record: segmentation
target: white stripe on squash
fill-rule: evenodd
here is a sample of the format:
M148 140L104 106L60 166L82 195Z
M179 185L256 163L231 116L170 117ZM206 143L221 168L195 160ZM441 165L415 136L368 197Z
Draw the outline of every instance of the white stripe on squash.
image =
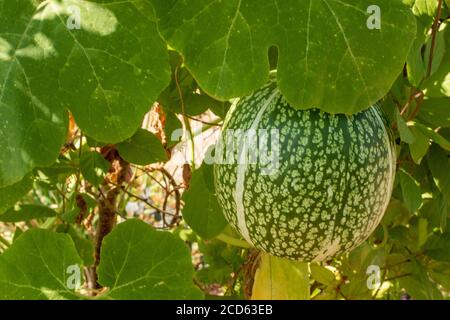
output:
M243 201L244 191L245 177L247 169L248 164L247 157L248 151L247 140L243 138L244 144L242 147L242 151L240 152L238 164L236 186L235 190L234 199L236 204L237 218L237 223L241 234L248 243L253 244L247 227L245 214L245 210ZM259 111L256 117L253 121L251 125L250 130L257 130L264 114L277 95L279 94L279 90L275 90L273 94L269 97L265 103Z

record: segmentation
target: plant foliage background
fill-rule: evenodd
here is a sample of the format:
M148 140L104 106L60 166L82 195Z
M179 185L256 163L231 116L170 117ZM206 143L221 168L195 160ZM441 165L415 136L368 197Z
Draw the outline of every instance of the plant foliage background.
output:
M86 299L97 297L108 299L148 299L257 298L267 291L274 297L284 290L284 298L339 299L447 299L450 291L450 228L448 223L450 195L450 13L448 0L294 0L290 1L224 0L139 0L135 1L27 0L0 0L0 299ZM394 193L384 219L372 237L353 252L322 264L309 264L310 278L293 263L273 264L279 288L268 290L263 280L269 273L260 262L268 257L251 250L227 224L215 197L211 167L201 163L208 146L213 144L232 99L252 93L267 81L270 71L276 69L280 90L295 108L317 107L327 112L353 114L379 101L388 115L397 137L398 170ZM381 9L381 29L367 29L368 7L376 3ZM370 287L369 266L379 267L379 281ZM296 292L292 279L308 283L306 295Z

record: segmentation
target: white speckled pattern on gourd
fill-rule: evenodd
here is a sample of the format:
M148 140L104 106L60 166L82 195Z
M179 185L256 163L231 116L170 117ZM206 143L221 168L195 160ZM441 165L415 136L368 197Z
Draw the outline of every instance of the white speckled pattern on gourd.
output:
M229 129L280 129L279 169L272 175L261 174L262 168L257 164L215 164L214 169L216 191L227 220L238 230L245 239L256 247L275 256L305 261L320 261L351 250L366 240L380 222L389 202L395 174L395 148L390 131L386 126L381 112L377 106L352 116L327 114L317 110L296 110L289 106L272 82L248 97L241 100L232 107L225 120L223 132ZM223 142L218 148L225 149Z

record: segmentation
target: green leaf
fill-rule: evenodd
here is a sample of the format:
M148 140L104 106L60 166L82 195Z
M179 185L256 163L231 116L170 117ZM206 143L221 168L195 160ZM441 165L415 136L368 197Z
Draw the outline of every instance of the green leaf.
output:
M79 255L82 259L85 266L90 266L94 264L94 251L93 242L83 236L79 230L72 226L69 226L67 233L72 239Z
M420 108L420 111L418 115L418 118L432 125L433 128L442 127L450 127L450 98L432 98L424 100Z
M71 50L70 54L65 56L66 60L59 78L64 94L64 100L70 107L78 124L86 134L101 142L118 142L130 137L140 125L143 117L160 93L169 84L170 72L166 47L158 33L152 8L146 1L101 1L91 2L70 0L64 2L58 12L59 20L65 22L69 5L76 5L80 7L81 23L81 30L67 30L58 40L63 42Z
M15 242L17 239L19 237L24 233L22 229L16 226L16 227L13 238L13 242Z
M350 269L354 272L354 271L359 272L359 270L363 270L365 275L365 272L370 265L378 265L380 266L384 264L385 252L383 248L377 248L368 243L365 243L349 253L347 262Z
M404 203L394 198L391 198L390 202L387 209L382 221L383 221L384 224L389 225L397 225L406 224L408 221L410 217L410 213L406 207L405 207Z
M0 187L17 182L34 167L50 165L57 157L66 135L67 119L65 108L69 108L73 113L77 123L85 133L102 142L118 142L130 137L140 125L144 115L168 83L170 78L166 46L159 36L152 7L145 1L99 1L66 0L58 1L0 0L0 116L2 123L0 130ZM79 9L79 20L74 13L74 7ZM73 23L74 19L80 22L79 28Z
M428 223L427 219L419 218L418 225L417 224L418 236L418 246L420 247L426 243L428 238Z
M446 40L445 44L446 48L445 52L443 53L442 62L432 76L425 80L421 86L421 88L425 93L427 97L435 98L444 97L450 97L450 36L450 29L445 22L440 29L441 30L440 35Z
M437 263L435 266L434 264L429 276L436 282L443 286L446 290L450 290L450 264L448 263Z
M190 227L204 239L210 239L220 234L228 224L223 214L215 194L212 173L212 165L203 164L200 168L193 173L189 188L184 193L182 198L185 203L183 210L183 217Z
M350 282L344 283L341 287L341 291L344 296L349 300L354 300L358 299L364 300L368 300L372 298L372 294L367 285L367 275L363 274L356 274Z
M433 22L438 8L438 1L430 0L414 0L414 4L412 9L414 14L425 27L429 28Z
M189 115L195 116L203 113L209 109L215 107L219 107L225 103L215 100L200 90L199 86L193 77L185 67L183 67L183 62L179 54L173 51L169 51L172 64L172 80L169 86L163 92L158 99L158 102L165 108L180 114L183 112L182 107L184 104L184 112Z
M430 151L428 155L428 165L432 173L434 182L441 192L445 195L448 200L450 200L450 164L448 156L448 153L443 150L436 145L432 145Z
M111 165L101 154L97 152L86 151L82 153L80 161L80 169L83 176L90 183L95 186L99 186L103 182L106 175Z
M416 127L423 134L427 136L436 143L440 145L443 149L448 150L450 150L450 141L449 141L437 132L430 128L422 124L415 122L410 122L411 126Z
M402 168L399 172L399 176L402 193L404 202L406 206L410 212L415 212L420 207L422 203L422 199L420 186L418 182L408 173L404 170Z
M167 138L167 139L166 143L169 148L172 147L181 141L182 136L180 135L175 139L172 140L172 134L177 131L178 132L183 129L182 128L182 124L180 120L176 115L175 113L169 110L167 111L166 112L166 121L164 131Z
M443 62L440 66L438 70L429 78L425 81L421 87L427 96L433 98L445 97L450 97L450 60L449 62L450 55L446 55Z
M411 144L409 146L410 153L412 158L416 164L420 164L422 160L422 158L426 155L430 145L430 139L415 127L411 127L410 129L413 135L414 135L415 141Z
M405 291L415 299L420 300L428 299L429 300L437 300L442 299L442 295L434 283L430 279L428 275L427 271L424 266L414 259L411 264L411 271L412 275L399 279L399 284L407 290Z
M309 300L310 296L309 283L309 270L308 263L298 262L271 256L262 252L260 265L256 272L253 286L252 295L252 300Z
M417 86L419 85L426 74L426 66L423 60L422 47L423 49L423 39L418 37L414 42L413 46L410 51L407 60L407 71L408 79L412 85Z
M69 289L70 279L73 274L69 272L69 267L82 269L82 262L71 239L68 235L54 233L47 230L33 229L26 232L16 239L9 249L4 252L0 257L0 299L79 299L73 289Z
M51 217L55 217L57 214L55 211L47 207L39 205L22 205L18 210L10 209L6 211L3 215L0 215L0 221L14 223L24 221L28 221L34 219L39 219Z
M142 221L132 219L120 224L103 240L100 264L98 268L99 283L110 288L105 297L116 299L195 299L202 298L201 292L194 286L193 281L194 270L192 265L190 253L184 242L167 232L158 232Z
M417 18L417 36L413 48L414 48L410 53L408 61L408 78L415 87L419 87L426 76L429 63L430 51L432 42L432 38L430 35L430 30L434 22L438 7L438 1L430 0L414 0L414 5L412 9ZM434 74L437 69L440 65L444 57L446 44L444 40L445 36L444 35L445 24L442 24L437 36L434 49L432 70L430 74Z
M61 214L61 218L63 221L68 223L71 224L75 223L80 213L80 209L78 208L76 208L65 212Z
M427 200L421 208L419 214L419 216L427 219L429 226L429 230L439 229L443 234L446 230L448 215L448 199L445 198L441 192L437 191L438 192L433 193L433 198Z
M33 182L31 177L32 176L28 175L20 181L12 185L0 188L0 215L15 204L19 200L28 193L28 191L32 188Z
M48 167L39 167L35 169L36 175L41 180L46 180L51 183L55 187L54 185L58 183L63 183L69 176L78 172L78 164L73 163L65 159L58 159L55 163ZM39 180L36 182L40 182Z
M450 262L450 254L449 256L450 248L450 233L448 230L443 234L434 234L430 236L427 242L424 247L426 254L432 258L438 261L446 262ZM448 225L448 220L447 223Z
M163 162L167 161L167 157L164 149L161 143L156 136L152 133L148 131L143 129L139 129L133 136L125 141L120 143L116 146L122 158L131 163L139 165L147 165L153 163L159 162Z
M432 75L439 69L444 57L446 50L446 41L445 36L450 35L446 31L447 23L442 23L439 28L438 32L436 34L434 46L432 65L431 72L430 74ZM425 60L425 65L429 66L430 58L431 54L430 54L432 43L433 45L432 37L430 36L427 41L424 54ZM437 3L436 0L432 2Z
M446 231L448 217L449 209L449 203L450 197L447 195L442 194L444 193L440 193L437 198L439 218L440 216L439 226L440 230L442 233Z
M159 30L169 44L183 55L185 63L203 90L212 96L222 100L247 95L267 82L269 71L269 47L277 46L279 51L278 68L278 83L282 93L293 106L302 109L314 107L333 113L355 113L373 104L387 93L402 69L415 35L415 20L409 8L397 0L377 0L381 13L381 29L369 29L367 25L372 20L368 9L374 2L369 0L352 1L348 0L337 1L325 0L275 1L243 0L214 1L152 0L158 18Z
M396 115L397 127L400 134L401 140L409 144L413 144L415 141L415 137L407 125L406 121L404 119L400 114L397 108L396 111Z
M0 187L17 182L21 179L36 166L47 166L54 162L64 141L66 130L67 119L62 107L55 96L55 91L58 87L57 78L61 60L55 57L56 52L55 45L48 35L50 29L43 27L45 22L33 18L36 12L38 3L24 0L0 0L0 118L2 122L0 130Z
M318 282L325 285L330 285L335 281L335 277L334 273L330 270L316 263L311 263L310 266L311 277Z

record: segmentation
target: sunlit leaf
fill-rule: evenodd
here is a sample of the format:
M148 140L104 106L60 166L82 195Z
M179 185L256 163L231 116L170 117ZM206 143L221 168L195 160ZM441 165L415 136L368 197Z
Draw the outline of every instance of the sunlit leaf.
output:
M127 222L120 224L104 239L101 254L101 262L98 268L99 282L110 289L106 294L108 298L121 299L198 299L202 297L200 290L193 285L193 269L189 250L183 242L168 232L158 232L140 220L128 220Z
M0 299L79 299L74 290L67 285L73 283L70 278L74 274L69 267L80 270L82 267L82 262L78 255L71 238L67 235L54 233L47 230L35 229L26 232L14 241L13 245L0 256Z
M278 83L283 94L292 105L298 108L317 107L329 112L354 113L368 107L385 95L402 69L415 35L415 20L410 10L398 0L386 0L376 1L382 15L380 29L373 27L373 1L368 0L348 1L310 1L306 0L288 1L229 0L225 1L209 0L182 1L178 0L151 0L157 12L159 30L172 47L182 53L187 67L193 74L204 91L217 98L224 99L246 95L263 85L268 80L269 68L268 50L272 46L277 46L279 51L278 68Z

